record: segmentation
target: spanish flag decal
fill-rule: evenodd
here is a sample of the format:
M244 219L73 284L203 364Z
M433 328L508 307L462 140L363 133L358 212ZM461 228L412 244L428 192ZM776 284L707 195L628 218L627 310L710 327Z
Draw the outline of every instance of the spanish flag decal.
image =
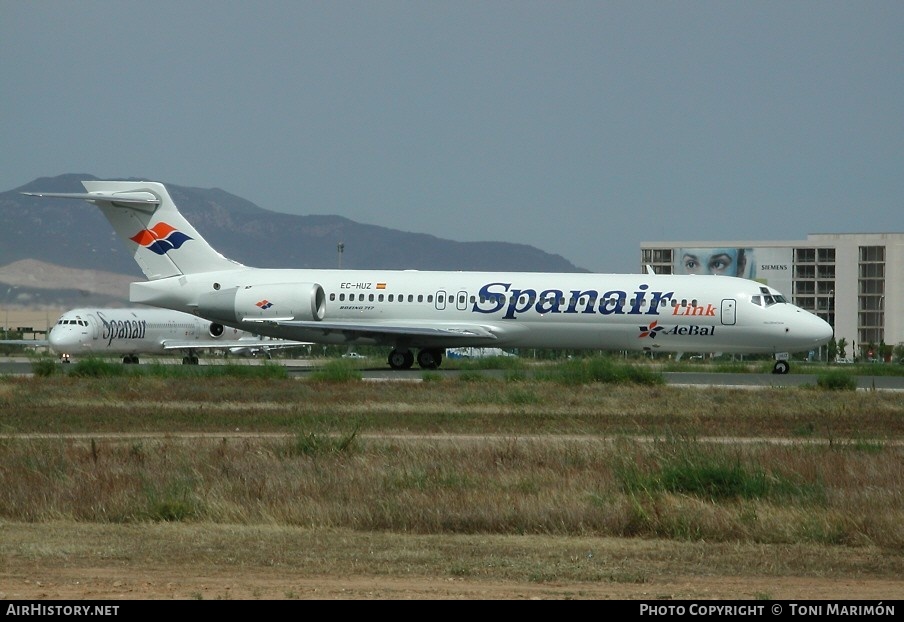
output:
M386 283L377 283L376 285L376 289L381 290L386 288Z

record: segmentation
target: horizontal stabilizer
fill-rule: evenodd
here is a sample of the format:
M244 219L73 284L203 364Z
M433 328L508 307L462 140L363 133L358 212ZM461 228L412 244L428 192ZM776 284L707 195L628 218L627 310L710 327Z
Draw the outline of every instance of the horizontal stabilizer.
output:
M81 199L91 201L99 201L108 202L129 207L142 207L155 206L160 204L160 198L149 192L131 192L117 193L103 192L81 193L45 193L23 192L24 195L46 198L54 198Z

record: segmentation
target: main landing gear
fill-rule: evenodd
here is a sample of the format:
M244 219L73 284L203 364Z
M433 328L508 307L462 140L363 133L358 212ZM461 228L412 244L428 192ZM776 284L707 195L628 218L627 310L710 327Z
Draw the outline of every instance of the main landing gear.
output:
M419 366L424 369L435 369L439 367L442 361L443 351L441 348L425 348L420 350L417 356L417 361ZM414 356L410 350L393 349L390 353L388 359L388 363L392 369L398 370L411 368L414 362Z

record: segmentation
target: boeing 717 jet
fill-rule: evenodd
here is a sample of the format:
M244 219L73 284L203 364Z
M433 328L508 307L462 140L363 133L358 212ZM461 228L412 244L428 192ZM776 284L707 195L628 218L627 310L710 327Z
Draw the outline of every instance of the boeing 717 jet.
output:
M148 280L130 285L130 301L185 312L231 327L277 338L341 345L369 344L389 346L388 365L395 369L411 368L415 360L422 369L439 367L446 347L542 348L666 352L767 353L776 357L774 373L788 373L788 353L815 349L831 340L832 328L826 321L790 303L779 291L754 281L725 275L682 275L378 270L264 269L242 265L217 253L182 215L162 183L139 181L84 181L85 193L23 193L35 196L84 199L99 207L136 260Z

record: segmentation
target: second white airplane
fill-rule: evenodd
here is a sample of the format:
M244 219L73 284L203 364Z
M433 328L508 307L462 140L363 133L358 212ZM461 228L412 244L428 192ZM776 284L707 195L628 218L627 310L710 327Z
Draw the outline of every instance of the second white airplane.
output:
M387 364L396 369L410 368L416 360L423 369L438 368L446 347L552 348L673 352L769 353L776 356L774 373L788 373L787 353L813 350L829 341L834 331L826 321L788 302L780 292L756 282L728 276L689 275L363 270L260 269L242 265L217 253L180 213L163 184L143 181L83 181L86 193L23 193L35 196L84 199L98 206L133 255L148 280L130 284L130 301L187 312L230 326L273 337L329 344L371 344L391 346Z
M66 363L74 356L121 355L123 363L138 364L140 354L184 353L183 364L199 364L198 350L220 350L239 355L263 355L269 357L270 350L309 345L305 342L267 338L200 318L193 315L173 310L153 308L80 308L65 312L50 330L46 345ZM33 346L39 343L23 339L22 344Z

